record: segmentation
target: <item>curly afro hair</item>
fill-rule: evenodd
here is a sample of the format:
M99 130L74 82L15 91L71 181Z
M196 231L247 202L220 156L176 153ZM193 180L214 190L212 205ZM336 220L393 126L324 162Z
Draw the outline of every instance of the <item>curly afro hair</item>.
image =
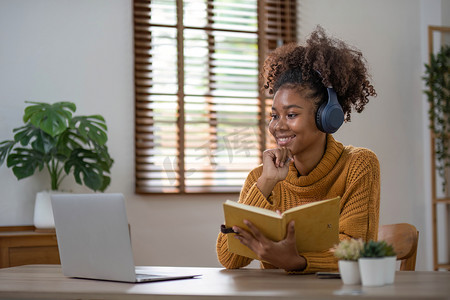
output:
M317 106L328 98L326 87L332 86L335 90L345 115L345 120L350 121L352 106L359 114L369 101L368 96L376 96L376 92L373 86L369 81L369 76L365 60L360 51L335 38L328 37L322 27L317 26L304 45L288 44L275 49L267 58L264 63L263 73L264 87L271 94L275 94L280 87L297 88L301 91L305 91L305 86L308 92L305 96L316 101Z

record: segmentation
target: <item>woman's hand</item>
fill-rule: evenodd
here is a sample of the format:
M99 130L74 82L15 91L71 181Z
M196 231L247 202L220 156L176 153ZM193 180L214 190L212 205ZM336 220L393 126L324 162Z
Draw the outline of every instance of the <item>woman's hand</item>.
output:
M233 227L234 232L238 233L235 236L240 242L249 248L262 260L271 264L276 267L289 271L296 270L303 270L306 266L306 260L298 254L296 246L294 221L290 222L287 229L287 235L285 239L278 242L274 242L263 235L252 223L245 219L244 222L248 227L250 229L251 233L236 226Z
M275 185L280 181L284 180L288 174L290 161L293 159L290 151L286 148L278 148L274 149L268 149L263 152L263 171L260 177L257 182L257 186L262 193L266 198L270 195Z

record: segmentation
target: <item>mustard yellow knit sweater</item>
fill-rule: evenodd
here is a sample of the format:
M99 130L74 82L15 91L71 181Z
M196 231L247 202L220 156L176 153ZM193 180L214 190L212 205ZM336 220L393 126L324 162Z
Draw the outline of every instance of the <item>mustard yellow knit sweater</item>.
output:
M288 174L285 180L278 183L267 200L257 187L256 183L262 172L262 166L257 167L250 172L241 191L239 202L282 212L292 207L316 201L340 196L339 239L358 238L365 240L375 240L377 236L379 216L380 186L379 164L376 155L368 149L349 146L344 146L335 140L331 135L327 135L327 145L326 152L317 166L306 176L299 176L295 166L291 163ZM300 273L313 273L319 271L337 270L337 261L330 251L299 253L307 260L307 267ZM231 253L227 248L227 235L220 233L217 240L217 253L220 263L227 268L240 268L249 264L251 259ZM270 264L261 262L262 268L274 268Z

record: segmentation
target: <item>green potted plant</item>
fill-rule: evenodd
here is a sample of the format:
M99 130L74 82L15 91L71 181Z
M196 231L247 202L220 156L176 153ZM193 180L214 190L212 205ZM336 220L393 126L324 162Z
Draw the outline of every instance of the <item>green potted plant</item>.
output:
M445 191L447 180L445 172L450 165L449 136L450 138L450 46L444 44L436 55L432 53L430 55L430 60L429 64L425 64L425 75L423 78L428 89L423 92L427 95L427 100L430 105L428 113L430 124L430 128L434 134L435 142L435 149L431 150L435 152L436 165L436 169L440 178L442 179L442 185L443 191Z
M361 251L364 245L363 239L348 239L342 241L332 249L334 256L339 259L338 264L340 274L342 280L344 284L360 284L361 282L358 260L360 256Z
M18 180L32 176L37 170L42 171L45 167L49 173L52 191L58 191L62 180L72 173L76 182L95 191L104 191L110 183L109 173L114 160L110 157L106 144L107 140L107 127L104 119L101 115L79 116L72 115L76 110L76 105L71 102L57 102L52 104L40 102L26 102L30 104L25 109L23 119L24 125L13 130L14 134L13 139L0 142L0 166L6 161L7 167L11 168Z
M363 286L381 286L385 284L385 260L384 258L386 254L386 242L382 241L377 241L369 240L371 241L365 242L360 253L360 257L358 260L360 269L361 279Z
M394 282L395 276L397 256L393 246L384 241L381 241L383 245L385 254L384 261L385 259L385 284L391 284Z

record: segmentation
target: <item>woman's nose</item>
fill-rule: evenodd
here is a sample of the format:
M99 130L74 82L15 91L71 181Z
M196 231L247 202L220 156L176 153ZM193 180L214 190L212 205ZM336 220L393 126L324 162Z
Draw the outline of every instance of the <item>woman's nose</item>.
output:
M285 118L282 117L281 116L275 126L275 129L282 130L284 130L288 128Z

